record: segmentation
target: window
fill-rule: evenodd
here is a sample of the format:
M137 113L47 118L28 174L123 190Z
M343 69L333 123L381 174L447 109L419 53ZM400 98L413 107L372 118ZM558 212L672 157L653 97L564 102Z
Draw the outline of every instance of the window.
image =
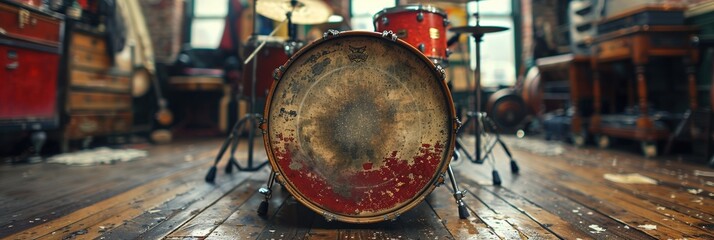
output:
M353 30L359 30L374 31L373 16L378 12L385 8L395 7L396 1L382 0L351 0L351 24Z
M515 84L517 76L516 71L514 28L513 19L511 15L512 11L511 1L482 1L480 2L469 2L467 8L469 15L469 25L476 25L476 19L472 16L477 10L477 3L479 4L478 8L480 15L480 25L485 26L499 26L509 28L505 31L485 34L481 43L481 83L483 87L511 86ZM471 68L475 70L475 47L473 40L470 36Z
M193 0L193 9L191 21L191 26L190 41L192 48L205 48L214 49L218 47L222 36L225 24L225 19L228 9L228 0Z

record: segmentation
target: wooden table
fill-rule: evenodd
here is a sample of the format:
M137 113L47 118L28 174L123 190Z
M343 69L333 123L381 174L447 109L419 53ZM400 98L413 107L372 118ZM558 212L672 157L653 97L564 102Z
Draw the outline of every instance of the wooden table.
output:
M591 120L590 131L596 135L596 139L600 148L609 146L609 136L638 140L642 142L643 150L647 156L656 156L656 141L663 140L669 137L670 130L664 127L656 126L648 111L648 82L645 76L647 70L646 65L652 57L675 57L682 58L687 67L686 72L687 78L689 107L693 110L697 108L697 98L695 72L694 64L698 61L698 53L696 47L691 43L696 31L696 27L678 25L658 26L638 25L601 35L596 38L593 46L591 62L594 80L594 108L595 112ZM602 104L604 92L612 92L614 89L603 89L601 80L600 71L603 65L618 61L630 61L635 65L636 86L632 86L632 91L636 91L636 102L633 93L628 92L629 104L637 104L639 111L634 127L618 126L608 126L603 123Z

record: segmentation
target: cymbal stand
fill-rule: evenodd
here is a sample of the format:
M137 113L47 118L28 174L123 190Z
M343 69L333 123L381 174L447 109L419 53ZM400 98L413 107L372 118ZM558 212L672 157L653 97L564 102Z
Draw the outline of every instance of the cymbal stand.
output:
M267 159L258 164L254 164L253 153L254 143L257 127L262 120L262 115L254 112L256 99L255 94L256 79L257 61L256 55L265 45L267 41L262 41L258 46L246 59L243 63L244 68L255 58L252 65L253 69L251 83L251 92L249 112L234 125L228 136L223 143L216 157L212 166L205 177L205 182L214 183L218 164L223 157L229 145L231 146L231 153L225 171L228 175L233 172L233 167L235 167L240 171L256 171L260 169L268 163ZM238 147L240 133L244 131L247 126L254 128L249 131L248 142L248 150L247 166L241 166L237 161L235 157L235 152ZM282 21L268 36L273 36L285 21ZM246 125L249 121L250 125Z
M297 25L292 22L292 12L297 8L299 4L297 0L290 0L291 7L291 11L286 13L286 19L288 23L288 34L289 38L285 44L284 49L288 57L292 56L300 47L300 43L297 39Z
M481 42L485 33L473 33L476 51L476 69L474 70L475 88L473 94L475 98L475 112L467 112L467 120L462 126L466 126L470 123L475 124L475 158L466 149L459 136L456 140L456 152L460 151L464 153L465 157L473 163L482 164L488 159L492 169L492 181L494 185L501 185L501 179L499 174L495 167L495 158L492 151L497 142L503 148L510 160L511 172L518 173L519 169L518 165L513 158L509 150L505 144L500 138L495 125L485 114L481 112ZM488 144L486 151L482 151L482 135L486 135L486 126L491 127L494 137L493 142ZM476 19L476 26L480 26L479 20L478 5L477 6L477 11L474 15ZM488 125L485 124L487 121Z

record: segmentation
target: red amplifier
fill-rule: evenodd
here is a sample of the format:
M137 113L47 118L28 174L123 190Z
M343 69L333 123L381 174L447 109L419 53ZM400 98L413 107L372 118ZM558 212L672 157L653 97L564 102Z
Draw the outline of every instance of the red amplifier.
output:
M56 128L59 121L59 114L57 101L58 87L58 74L60 62L60 50L61 44L60 33L63 23L62 17L49 14L14 2L0 1L0 124L0 130L40 130Z

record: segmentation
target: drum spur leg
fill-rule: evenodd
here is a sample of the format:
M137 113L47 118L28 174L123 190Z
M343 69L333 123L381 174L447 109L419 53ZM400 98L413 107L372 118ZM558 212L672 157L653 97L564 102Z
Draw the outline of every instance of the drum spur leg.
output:
M268 180L267 187L268 188L261 188L258 190L261 194L265 195L265 198L261 203L257 211L258 215L261 216L266 216L268 211L269 203L269 201L272 197L272 188L274 184L276 176L276 173L272 170Z
M459 216L460 219L464 219L468 218L470 214L469 213L467 208L463 200L464 195L466 194L466 190L460 190L456 182L454 174L451 166L449 165L448 169L447 169L450 180L451 183L454 190L454 194L453 195L455 199L457 205Z

